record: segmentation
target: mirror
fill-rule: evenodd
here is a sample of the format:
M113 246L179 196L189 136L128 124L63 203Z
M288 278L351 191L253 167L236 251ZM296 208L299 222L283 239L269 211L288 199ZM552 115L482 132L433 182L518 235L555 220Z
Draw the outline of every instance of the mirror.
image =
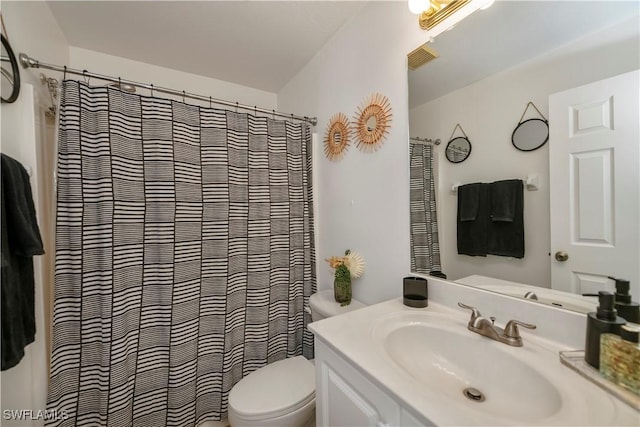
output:
M441 56L412 71L408 69L410 134L434 139L447 137L456 123L464 123L465 129L474 139L474 155L467 158L462 168L449 161L454 153L442 146L433 150L436 178L438 234L442 272L451 280L497 292L582 312L593 311L595 298L580 295L588 292L575 287L569 293L553 285L552 268L567 269L569 264L581 257L580 252L552 245L552 208L554 216L569 215L569 196L564 199L565 207L556 207L551 200L551 187L557 176L556 162L550 161L550 146L554 146L554 135L542 120L523 121L514 131L514 124L519 123L524 105L533 100L553 128L558 124L549 108L550 95L640 69L640 34L638 26L639 7L638 3L597 1L581 2L495 2L488 10L477 11L461 21L451 30L437 35L430 44ZM530 174L539 175L538 191L524 191L525 257L520 259L497 256L477 257L458 255L456 235L457 193L451 190L455 183L491 182L507 179L524 179ZM621 272L625 267L611 267L597 257L593 262L613 276L631 280L633 301L640 300L638 281ZM594 289L614 291L614 281L586 278ZM633 231L623 239L637 251L640 244L640 233ZM629 195L640 194L639 179L629 179ZM553 256L558 250L569 253L569 262L558 262ZM595 122L605 116L602 109L592 109ZM584 124L584 133L590 132L588 123Z
M340 160L344 155L349 144L349 124L347 116L343 113L338 113L332 116L328 124L324 141L324 148L325 154L329 160L336 161Z
M357 139L356 143L357 147L363 151L368 152L377 150L381 145L389 130L391 119L391 107L387 98L383 95L376 93L366 99L358 110L354 118L354 129Z
M366 124L367 132L371 133L372 132L376 129L377 123L375 115L372 115L367 119Z
M18 64L14 53L8 41L2 33L1 38L1 91L1 99L3 103L12 103L16 101L19 95L20 89L20 76Z
M522 151L534 151L541 147L548 141L549 135L549 129L547 121L541 119L533 118L522 122L514 129L511 140L514 147Z
M446 147L445 151L445 155L447 159L452 163L460 163L467 159L471 152L471 144L467 137L456 137L449 141Z

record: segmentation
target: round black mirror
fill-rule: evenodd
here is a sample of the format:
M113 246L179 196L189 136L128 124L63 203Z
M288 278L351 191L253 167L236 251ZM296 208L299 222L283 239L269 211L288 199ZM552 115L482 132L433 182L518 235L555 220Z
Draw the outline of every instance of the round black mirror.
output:
M2 103L14 103L18 97L20 89L20 77L18 63L11 47L4 35L0 35L1 39L1 60L2 62L0 71L1 75L1 85L0 90Z
M468 138L466 137L456 137L449 141L445 150L445 155L448 160L453 163L460 163L467 159L470 155L472 146Z
M548 122L545 120L537 118L522 121L513 131L511 140L515 148L522 151L533 151L543 146L549 140L549 129Z

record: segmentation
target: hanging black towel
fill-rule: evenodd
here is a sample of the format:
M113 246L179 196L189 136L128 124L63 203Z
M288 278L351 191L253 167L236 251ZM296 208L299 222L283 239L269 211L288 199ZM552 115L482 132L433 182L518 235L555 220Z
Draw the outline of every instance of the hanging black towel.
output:
M45 253L36 219L36 215L28 173L18 161L1 154L1 236L2 242L1 269L1 370L5 370L17 365L24 355L24 348L35 339L34 277L33 256Z
M513 222L516 212L516 206L517 194L518 192L522 193L522 180L504 180L502 181L498 181L491 184L491 211L490 216L492 221Z
M474 183L461 186L458 189L457 241L458 253L473 256L487 256L487 239L489 211L489 184L481 183Z
M522 180L516 179L510 180L496 181L490 185L490 198L491 202L487 249L488 254L520 258L524 258L523 185Z
M458 216L460 221L473 221L477 218L480 199L480 191L481 183L473 183L471 184L463 185L458 188Z

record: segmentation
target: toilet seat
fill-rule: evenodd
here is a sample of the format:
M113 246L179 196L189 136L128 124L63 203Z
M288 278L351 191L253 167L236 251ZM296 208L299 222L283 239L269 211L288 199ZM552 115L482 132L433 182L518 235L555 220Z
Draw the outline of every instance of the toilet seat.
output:
M237 416L247 421L258 421L266 419L275 418L292 413L315 401L315 372L313 364L301 355L272 363L255 371L238 382L232 389L229 395L229 406Z

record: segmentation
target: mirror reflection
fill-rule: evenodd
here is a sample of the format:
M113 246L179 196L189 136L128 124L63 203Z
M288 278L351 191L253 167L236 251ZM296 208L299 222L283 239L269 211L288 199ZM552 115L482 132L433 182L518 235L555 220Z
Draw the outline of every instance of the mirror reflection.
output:
M377 123L375 115L371 115L371 116L367 118L366 123L367 132L372 132L376 129Z
M471 144L469 140L465 137L457 137L448 142L445 151L446 158L451 162L454 163L460 163L467 159L471 152Z
M440 269L450 280L581 312L593 311L595 298L589 296L601 290L615 291L613 277L630 280L633 301L640 300L640 249L639 210L640 180L636 165L626 169L623 157L640 158L637 146L625 145L624 139L638 141L638 114L630 114L631 122L624 125L634 133L631 137L616 139L619 134L612 131L616 109L606 103L611 95L589 96L600 101L577 102L573 89L627 74L640 68L639 4L632 2L497 2L487 10L475 12L451 30L438 35L430 45L440 53L440 57L413 71L409 71L410 134L445 139L456 123L465 123L465 131L474 137L473 155L460 165L448 162L449 154L443 146L432 149L436 188L437 224L436 228ZM493 255L477 256L459 255L457 249L457 223L458 193L452 190L453 184L523 179L536 173L540 178L536 191L523 190L525 254L521 259ZM532 100L549 121L548 142L544 143L546 131L540 122L529 122L514 132L524 104ZM623 80L621 95L613 98L620 110L638 108L638 90ZM583 152L561 151L570 146L570 137L588 138L600 132L593 143L585 139L578 145L604 143ZM578 168L591 173L576 176L569 174L570 158L573 172ZM582 217L575 216L575 208L586 202ZM568 253L568 259L560 262L554 255L558 252ZM623 92L631 93L637 98L622 102ZM621 254L608 259L614 248L621 249ZM627 224L627 229L615 229L619 222ZM594 255L587 252L593 249L601 250ZM616 200L625 200L624 205L616 205Z

